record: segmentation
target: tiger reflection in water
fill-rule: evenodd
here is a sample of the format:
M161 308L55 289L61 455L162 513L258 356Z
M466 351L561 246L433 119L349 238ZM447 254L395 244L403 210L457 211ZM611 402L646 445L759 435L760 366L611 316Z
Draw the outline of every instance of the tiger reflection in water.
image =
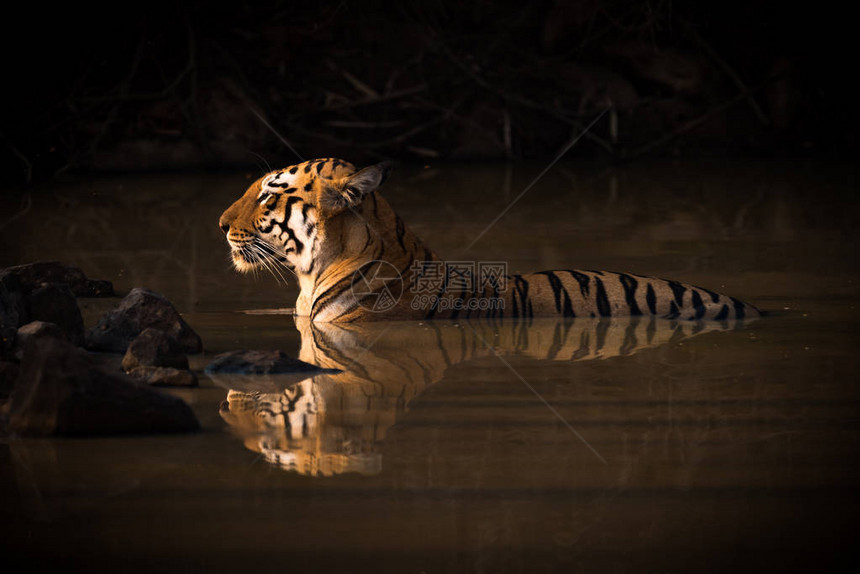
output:
M373 475L381 471L381 456L376 450L374 437L364 437L365 425L336 424L337 408L343 409L343 403L328 401L332 412L328 413L323 391L325 384L325 375L296 382L279 392L243 391L231 389L221 407L220 415L244 441L247 448L262 455L267 462L291 471L314 476L328 476L345 472Z
M406 411L413 399L444 376L447 367L492 354L525 356L537 360L580 361L626 356L707 332L740 328L742 322L689 322L637 317L606 319L538 319L516 322L403 322L352 324L314 323L305 318L295 317L302 341L299 359L326 369L340 370L305 378L287 375L240 377L228 375L212 376L216 383L229 389L227 398L222 404L220 414L251 450L262 454L267 462L305 475L330 476L346 472L374 475L382 470L382 444L388 431Z

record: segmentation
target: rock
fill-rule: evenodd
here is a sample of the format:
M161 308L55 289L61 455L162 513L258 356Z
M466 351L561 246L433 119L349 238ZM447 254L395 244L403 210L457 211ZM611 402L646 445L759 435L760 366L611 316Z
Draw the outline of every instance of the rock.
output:
M0 399L5 399L9 397L15 385L19 370L18 364L6 361L0 361Z
M16 329L13 327L7 327L3 325L0 325L0 359L13 357L14 347L16 335Z
M332 369L324 369L291 357L280 351L242 350L220 354L206 367L205 372L209 374L268 374L289 373L340 372Z
M37 337L53 337L68 340L65 331L55 323L37 320L28 323L20 327L17 332L17 337L16 341L23 346L32 338Z
M19 361L22 357L28 341L38 338L55 338L70 341L68 335L64 330L54 323L42 321L33 321L21 327L17 330L15 342L15 356Z
M216 385L231 390L252 393L280 393L291 386L308 378L323 374L334 374L341 371L334 369L325 369L288 356L281 351L237 350L218 355L205 369L205 372Z
M128 373L138 367L172 367L178 369L188 369L188 359L177 341L166 332L153 328L147 328L131 341L122 360L122 369Z
M9 267L5 271L16 276L25 291L29 291L44 283L61 283L66 285L74 291L85 288L87 279L85 275L81 269L55 261L41 261L28 264Z
M15 338L18 327L27 322L24 298L19 280L15 275L4 270L0 272L0 358L12 356Z
M59 283L48 283L36 287L25 296L28 320L53 323L59 327L74 345L84 345L84 326L82 316L73 292L67 285Z
M185 387L196 387L198 382L195 374L189 370L185 370L169 367L147 366L139 366L127 371L128 374L138 380L149 385L160 386Z
M89 349L124 353L133 339L150 327L164 331L175 339L183 351L190 353L199 353L202 349L202 341L195 331L186 323L168 300L159 294L142 288L135 288L121 301L117 307L103 316L95 327L87 333L87 345Z
M83 319L75 297L75 289L79 292L87 287L87 279L79 269L62 265L56 262L43 262L12 267L0 271L0 356L9 356L14 340L14 330L32 321L42 321L56 324L74 344L82 345L84 341Z
M125 375L108 373L100 369L93 358L84 350L76 348L67 342L52 338L41 338L29 341L24 352L16 385L10 399L9 418L9 431L23 435L99 435L129 433L185 432L199 429L199 423L188 405L180 399L160 392Z
M81 269L55 261L44 261L11 267L3 270L13 275L19 280L25 292L31 291L43 283L60 283L68 286L74 295L80 297L101 297L114 295L114 290L111 282L104 280L89 280Z
M26 312L22 284L16 275L6 270L0 270L0 325L12 326L17 329L21 324L26 323Z

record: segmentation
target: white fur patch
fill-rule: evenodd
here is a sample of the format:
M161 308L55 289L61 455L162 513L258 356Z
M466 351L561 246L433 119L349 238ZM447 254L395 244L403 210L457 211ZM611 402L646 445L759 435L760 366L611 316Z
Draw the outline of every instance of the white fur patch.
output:
M287 187L293 187L295 182L296 176L284 171L283 171L270 174L264 178L261 184L261 190L256 198L260 199L265 194L284 190L283 184L287 184ZM272 184L277 184L277 186L272 186Z
M304 245L304 249L295 263L298 270L301 271L309 269L316 254L315 244L314 240L317 234L316 223L316 210L312 209L308 210L306 220L302 215L302 205L298 204L294 204L287 224L293 231L298 240ZM309 224L313 226L310 232L308 232Z

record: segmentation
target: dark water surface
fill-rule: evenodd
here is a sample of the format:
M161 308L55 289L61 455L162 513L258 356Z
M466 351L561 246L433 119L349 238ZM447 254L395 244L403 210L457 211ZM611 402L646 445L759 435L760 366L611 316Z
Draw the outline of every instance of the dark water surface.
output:
M770 313L755 324L677 328L669 322L616 320L608 323L537 321L531 325L409 322L356 327L310 326L282 314L248 314L240 311L292 307L298 291L294 281L284 287L268 276L239 276L231 270L217 218L257 174L121 176L53 185L0 199L0 267L46 258L76 264L92 278L111 279L121 293L140 285L167 295L203 338L206 353L191 360L199 371L219 352L241 348L277 349L343 372L303 380L200 376L200 389L173 391L191 404L204 429L195 435L41 440L11 438L0 443L3 555L75 571L116 571L441 572L523 572L768 571L823 570L856 557L860 432L858 220L853 165L790 162L653 164L611 169L584 165L556 166L468 251L464 249L545 166L463 165L402 168L382 191L410 227L448 260L507 261L510 273L569 267L621 270L676 279L740 296ZM114 301L80 300L89 325Z

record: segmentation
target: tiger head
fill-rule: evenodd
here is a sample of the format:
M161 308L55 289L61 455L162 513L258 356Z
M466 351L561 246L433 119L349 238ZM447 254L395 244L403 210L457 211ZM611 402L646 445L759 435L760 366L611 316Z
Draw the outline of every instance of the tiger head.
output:
M246 448L262 455L267 462L289 471L311 476L330 476L350 472L368 475L378 474L382 469L382 458L377 441L367 439L380 435L379 420L375 418L372 430L361 424L359 401L344 401L343 391L336 382L328 381L327 376L323 375L287 386L279 392L252 391L230 389L220 408L220 415L235 434L244 439ZM327 413L325 395L333 398L339 395L339 400L330 402L335 412Z
M233 203L220 217L219 225L227 237L234 266L239 272L249 272L256 269L273 269L278 265L284 265L301 276L319 270L320 266L331 262L349 241L344 242L344 218L338 217L345 212L356 211L367 195L375 191L386 179L391 164L386 162L358 170L350 163L335 158L312 160L269 173L252 184L240 199Z

